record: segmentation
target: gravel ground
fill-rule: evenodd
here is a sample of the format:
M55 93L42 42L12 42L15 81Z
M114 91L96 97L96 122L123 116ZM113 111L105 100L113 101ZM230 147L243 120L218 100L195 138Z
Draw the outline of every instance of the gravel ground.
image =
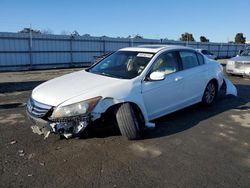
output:
M238 88L239 97L220 97L214 105L207 108L197 105L188 108L166 116L156 120L156 129L145 133L143 139L136 141L128 141L115 131L104 130L100 132L93 132L90 137L83 139L61 139L56 135L51 135L46 141L42 137L32 133L30 128L31 122L27 121L24 105L33 87L46 80L79 69L64 69L59 70L6 73L0 73L0 183L0 187L133 187L250 187L250 80L242 77L229 77Z

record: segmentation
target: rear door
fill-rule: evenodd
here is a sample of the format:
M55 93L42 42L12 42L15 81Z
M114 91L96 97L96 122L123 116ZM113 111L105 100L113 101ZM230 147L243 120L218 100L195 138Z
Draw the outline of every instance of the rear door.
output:
M185 97L183 97L182 102L185 106L187 106L201 101L205 87L207 83L207 67L205 63L204 62L204 57L199 54L191 50L181 50L179 53L182 64L182 68L183 84L183 91L185 91Z

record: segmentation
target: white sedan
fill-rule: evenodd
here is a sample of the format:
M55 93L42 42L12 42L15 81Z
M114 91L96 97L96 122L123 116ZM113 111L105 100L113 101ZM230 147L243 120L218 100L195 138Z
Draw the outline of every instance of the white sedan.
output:
M237 75L250 76L250 48L248 48L235 57L232 58L227 61L226 70L227 73L230 74Z
M87 69L76 72L53 79L40 85L33 90L32 94L27 103L27 111L28 115L33 122L32 128L35 133L44 134L46 138L51 132L59 134L67 138L78 135L83 132L86 127L90 125L94 125L95 121L101 118L105 118L107 113L113 114L120 130L121 134L125 136L129 139L135 139L139 137L143 129L149 127L154 127L155 125L152 121L157 118L199 102L210 105L215 101L216 96L224 81L227 87L227 94L237 95L237 91L233 84L223 76L223 67L215 60L210 60L198 52L190 48L178 46L144 45L144 46L124 48L119 50Z

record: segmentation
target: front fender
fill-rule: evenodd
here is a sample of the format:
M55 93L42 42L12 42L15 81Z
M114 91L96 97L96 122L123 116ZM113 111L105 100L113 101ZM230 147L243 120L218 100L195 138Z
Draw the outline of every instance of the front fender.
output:
M115 99L110 97L104 98L104 99L100 101L91 114L92 116L92 120L96 120L96 119L100 118L101 114L106 112L107 109L114 105L126 102L128 102L136 104L139 108L140 109L145 121L145 126L149 128L153 128L156 125L148 120L148 115L142 99L139 95L133 95L135 96L124 99Z

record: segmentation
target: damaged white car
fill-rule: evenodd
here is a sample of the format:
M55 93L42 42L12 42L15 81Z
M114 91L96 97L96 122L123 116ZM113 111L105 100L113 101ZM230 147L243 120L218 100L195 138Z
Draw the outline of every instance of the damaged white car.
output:
M114 53L87 69L59 77L46 82L40 85L33 90L30 98L27 103L27 113L31 120L36 123L32 127L33 131L39 134L44 134L46 138L50 133L57 133L67 138L78 135L84 131L87 126L94 125L95 121L103 117L107 111L112 112L120 130L121 134L129 139L134 139L138 138L144 128L151 128L156 125L151 120L197 103L202 102L208 105L213 103L219 90L224 82L227 88L227 94L237 95L237 91L233 84L223 76L223 67L215 60L210 60L195 50L190 48L178 46L152 45L144 45L144 46L124 48Z

